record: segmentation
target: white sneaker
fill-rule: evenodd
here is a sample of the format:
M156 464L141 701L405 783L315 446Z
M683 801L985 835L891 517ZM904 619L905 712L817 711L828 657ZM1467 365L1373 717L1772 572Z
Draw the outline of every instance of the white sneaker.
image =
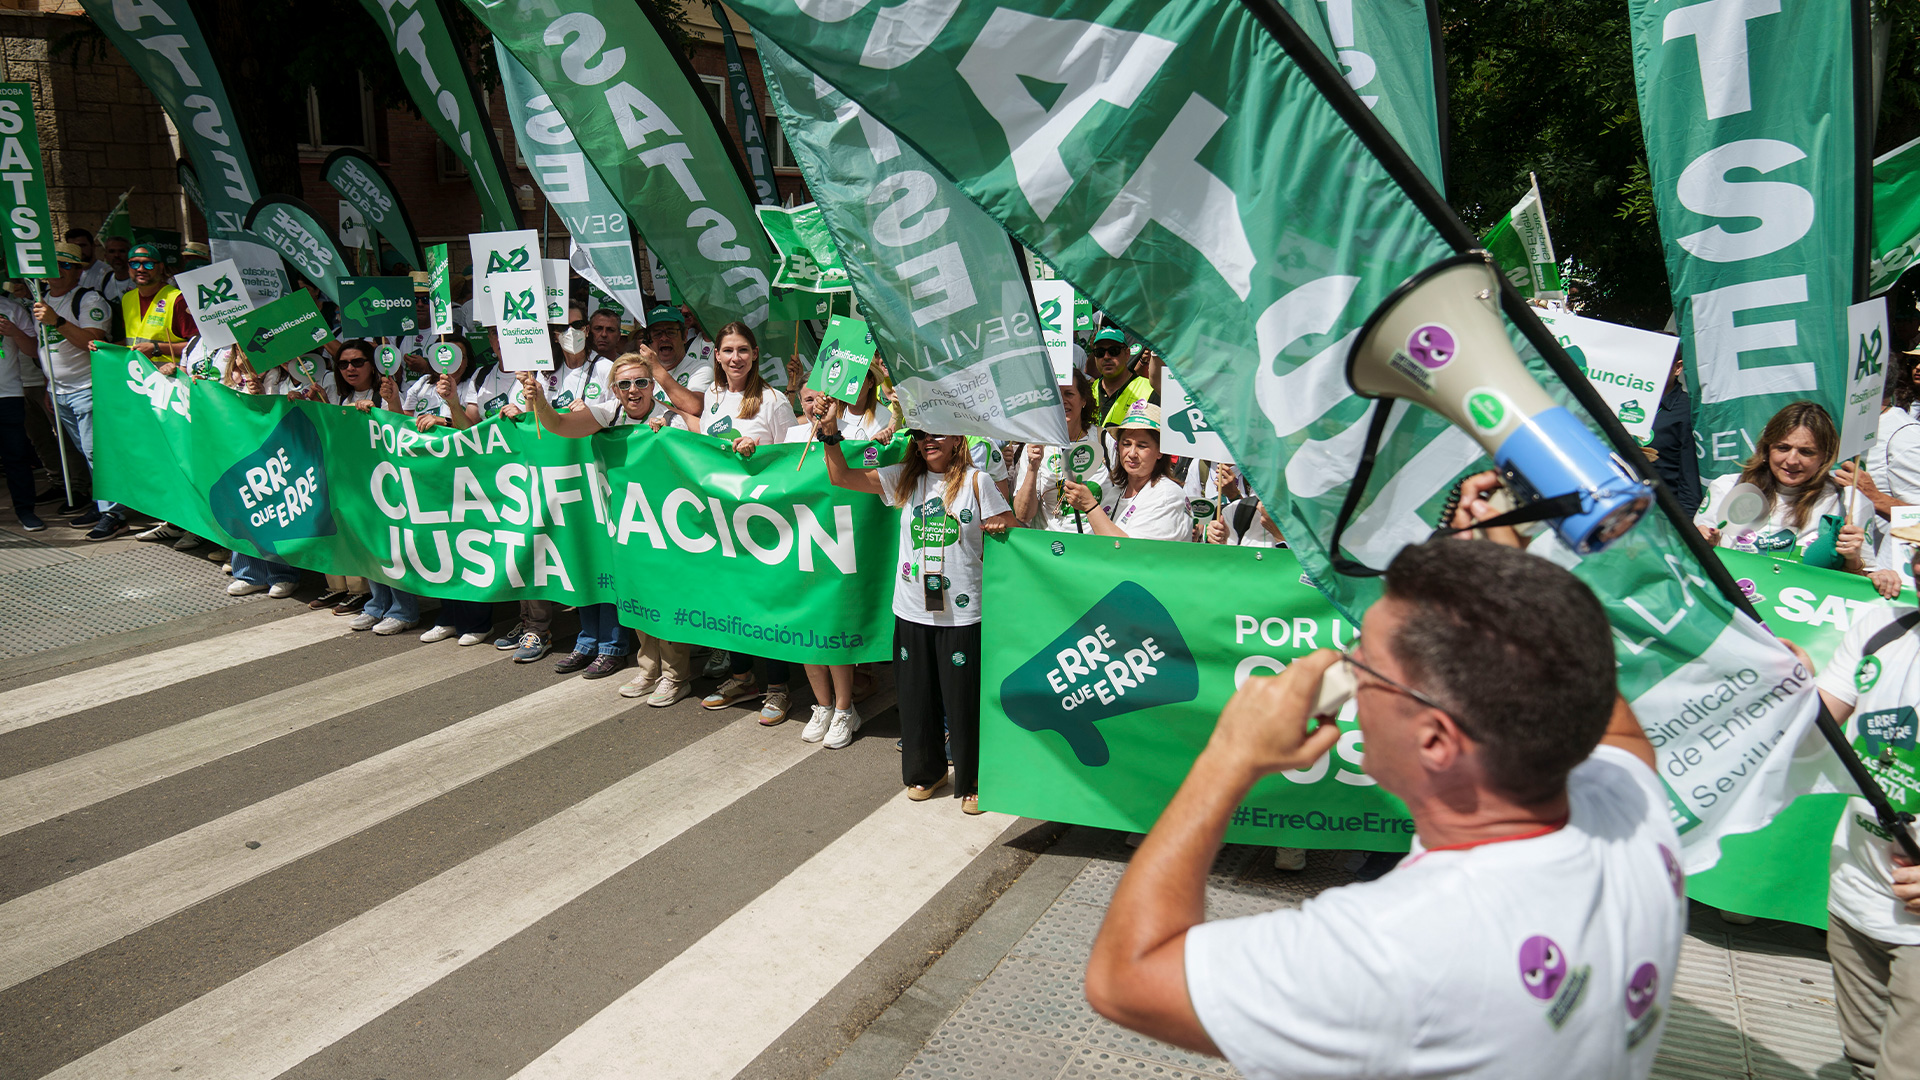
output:
M278 582L272 584L268 589L268 597L276 599L282 599L292 596L297 590L298 586L297 582Z
M460 635L456 644L463 647L479 645L489 640L491 635L485 633L469 633Z
M423 643L434 643L455 636L455 631L452 626L444 625L436 625L419 637Z
M348 625L351 630L358 631L364 631L372 629L382 621L379 616L363 612L354 617Z
M643 698L652 693L660 680L658 673L650 675L637 675L619 688L619 695L626 698Z
M811 715L801 734L802 741L810 743L819 742L826 736L833 710L826 706L817 704L811 707Z
M181 538L183 534L182 530L170 523L160 522L145 530L135 534L135 540L152 542L163 541L172 541Z
M236 579L227 588L227 594L231 596L243 596L267 590L267 586Z
M1305 869L1307 864L1306 853L1304 849L1283 847L1274 849L1274 865L1277 870L1290 871L1300 871Z
M850 744L854 735L865 721L854 708L843 710L834 709L824 745L829 749L841 749Z
M647 700L647 704L652 707L669 707L688 695L688 688L676 680L663 676Z
M387 617L374 624L372 628L374 634L382 636L389 636L415 627L417 622L408 621L404 622L396 618Z

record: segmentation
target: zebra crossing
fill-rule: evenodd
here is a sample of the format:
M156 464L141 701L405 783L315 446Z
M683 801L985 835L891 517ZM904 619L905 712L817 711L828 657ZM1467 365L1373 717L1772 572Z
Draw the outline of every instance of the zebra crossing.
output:
M499 652L344 634L330 615L299 613L235 633L151 650L0 690L0 1076L269 1078L282 1076L731 1077L740 1074L999 840L1012 818L962 815L950 799L920 805L903 799L888 722L842 752L800 742L796 723L766 730L746 710L652 709L614 693L617 682L555 677L544 665L513 666Z

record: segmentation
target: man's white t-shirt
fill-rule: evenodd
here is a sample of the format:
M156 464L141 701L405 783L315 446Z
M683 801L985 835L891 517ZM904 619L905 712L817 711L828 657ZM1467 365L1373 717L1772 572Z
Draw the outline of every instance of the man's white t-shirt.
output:
M112 310L110 301L100 292L77 286L60 296L46 295L44 300L57 314L68 322L86 329L111 330ZM61 333L62 328L46 328L41 340L53 340L52 371L60 393L91 387L90 349L85 346L72 344ZM43 347L42 364L47 361Z
M1192 521L1187 497L1181 485L1169 477L1155 477L1134 497L1125 496L1126 479L1122 475L1103 492L1101 502L1110 519L1130 537L1174 541L1190 541Z
M1861 655L1868 641L1882 629L1912 609L1881 606L1855 619L1819 679L1819 688L1831 696L1855 706L1844 730L1868 768L1883 778L1881 785L1897 809L1920 813L1920 750L1916 750L1916 706L1920 704L1920 633L1909 631L1865 658ZM1920 918L1908 912L1892 892L1891 836L1882 829L1869 802L1858 797L1850 799L1831 845L1829 912L1873 939L1893 945L1920 945Z
M79 285L96 289L102 289L106 281L113 273L113 269L110 263L97 258L91 265L80 273Z
M1844 489L1823 478L1825 489L1810 511L1804 527L1793 524L1791 497L1776 497L1765 521L1751 527L1737 530L1729 523L1722 531L1717 547L1792 559L1796 550L1802 555L1818 536L1821 516L1829 514L1845 516ZM1706 503L1694 518L1696 524L1720 528L1723 519L1721 509L1729 492L1740 480L1735 472L1715 478L1709 483ZM1857 499L1851 523L1866 529L1874 515L1871 504L1866 499ZM1870 548L1862 546L1863 569L1873 569L1878 565Z
M450 419L450 412L437 387L438 373L428 373L420 376L406 386L402 396L402 408L405 413L416 416L430 414ZM465 395L461 393L465 386L459 384L456 388L456 396L464 399Z
M712 363L710 355L704 358L689 353L668 372L673 380L682 386L697 393L706 393L713 385ZM658 402L671 408L671 400L663 388L655 387L655 397Z
M1096 484L1104 494L1111 485L1105 441L1097 431L1091 431L1068 447L1045 447L1037 473L1029 463L1025 452L1020 453L1015 491L1025 490L1029 475L1033 474L1037 506L1030 524L1033 528L1058 532L1092 532L1084 517L1072 511L1062 512L1062 488L1070 473L1079 472L1081 481Z
M947 627L976 625L981 621L981 593L984 546L983 521L1010 510L994 484L976 469L969 469L951 506L946 501L946 473L924 473L910 490L899 490L904 464L878 468L885 502L901 509L893 605L895 616L922 625ZM927 611L925 576L932 572L944 578L944 610Z
M10 338L0 338L0 398L24 397L30 370L37 375L37 360L29 349L18 344ZM32 320L31 307L10 297L0 295L0 315L31 336L40 327Z
M1897 408L1887 408L1881 413L1876 440L1866 455L1866 468L1881 491L1896 501L1911 504L1920 504L1920 423L1907 413Z
M798 421L792 407L784 393L769 385L763 388L757 413L753 418L741 418L740 413L745 395L738 392L709 390L705 393L703 409L700 418L702 432L731 439L749 437L762 446L784 442L788 432Z
M101 292L109 299L116 301L127 292L138 287L130 273L125 280L114 277L110 271L108 275L104 277L99 287Z
M1648 1076L1667 1016L1687 913L1678 843L1661 782L1643 762L1623 750L1601 745L1568 778L1570 821L1552 834L1455 850L1415 851L1400 866L1376 881L1330 889L1296 909L1203 924L1187 932L1184 954L1189 996L1208 1035L1248 1080L1288 1077L1449 1077L1593 1080Z

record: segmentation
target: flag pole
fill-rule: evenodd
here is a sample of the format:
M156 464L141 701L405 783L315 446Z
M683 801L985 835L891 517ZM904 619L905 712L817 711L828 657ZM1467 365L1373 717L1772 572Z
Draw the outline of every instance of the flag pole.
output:
M74 501L67 451L67 437L60 418L59 394L54 356L57 344L47 343L48 360L46 372L49 380L49 392L54 409L54 431L61 469L66 505L78 509ZM32 292L36 304L45 303L44 284L39 278L31 279ZM36 340L45 341L46 327L35 317Z

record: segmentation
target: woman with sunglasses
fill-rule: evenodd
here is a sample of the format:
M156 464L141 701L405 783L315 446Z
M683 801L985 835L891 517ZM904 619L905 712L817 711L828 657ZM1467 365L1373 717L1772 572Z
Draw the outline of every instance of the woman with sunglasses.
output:
M345 341L332 365L332 379L324 399L332 404L353 408L363 413L370 411L376 403L379 377L373 361L374 343L363 339ZM312 610L331 609L335 615L349 617L359 615L371 594L368 580L362 577L326 574L326 591L308 604Z
M876 495L902 510L893 601L896 619L894 668L902 730L902 774L910 800L925 801L951 780L964 812L977 815L981 637L981 594L984 536L1003 534L1015 524L1012 510L972 464L964 436L944 436L916 430L904 464L856 470L846 460L836 429L838 402L819 425L830 481L839 487ZM943 753L943 716L948 743Z
M1170 462L1159 451L1160 414L1158 405L1136 400L1120 423L1113 425L1116 449L1114 457L1122 472L1097 499L1087 484L1068 480L1063 483L1070 506L1086 515L1091 532L1103 536L1190 542L1194 534L1185 491L1169 474Z
M610 364L612 398L589 400L582 407L561 413L546 399L541 379L533 372L518 372L519 386L542 427L567 438L587 438L603 430L645 424L654 409L652 366L640 355L629 352ZM578 671L587 679L603 678L623 668L628 650L625 628L620 625L615 604L604 603L579 606L580 632L572 651L556 663L555 670L563 675ZM621 688L622 696L635 697L651 694L647 701L654 706L668 706L685 694L687 647L641 635L641 677Z
M736 320L720 329L714 356L711 388L700 393L679 385L661 366L660 357L649 347L637 351L649 362L657 385L668 393L672 405L684 416L698 416L701 432L731 441L734 452L750 457L758 445L781 443L797 419L786 395L768 385L760 374L758 340L745 324ZM717 710L750 698L762 698L759 722L770 727L785 721L790 705L788 662L770 658L765 661L765 689L756 686L752 674L753 657L734 652L729 665L729 677L701 701L704 708Z
M1097 485L1103 493L1110 484L1110 465L1107 441L1092 426L1093 409L1087 376L1076 370L1059 387L1071 442L1066 447L1027 446L1021 454L1019 477L1011 504L1017 520L1028 527L1057 532L1091 532L1084 515L1072 510L1066 502L1065 482L1076 480L1084 485Z

